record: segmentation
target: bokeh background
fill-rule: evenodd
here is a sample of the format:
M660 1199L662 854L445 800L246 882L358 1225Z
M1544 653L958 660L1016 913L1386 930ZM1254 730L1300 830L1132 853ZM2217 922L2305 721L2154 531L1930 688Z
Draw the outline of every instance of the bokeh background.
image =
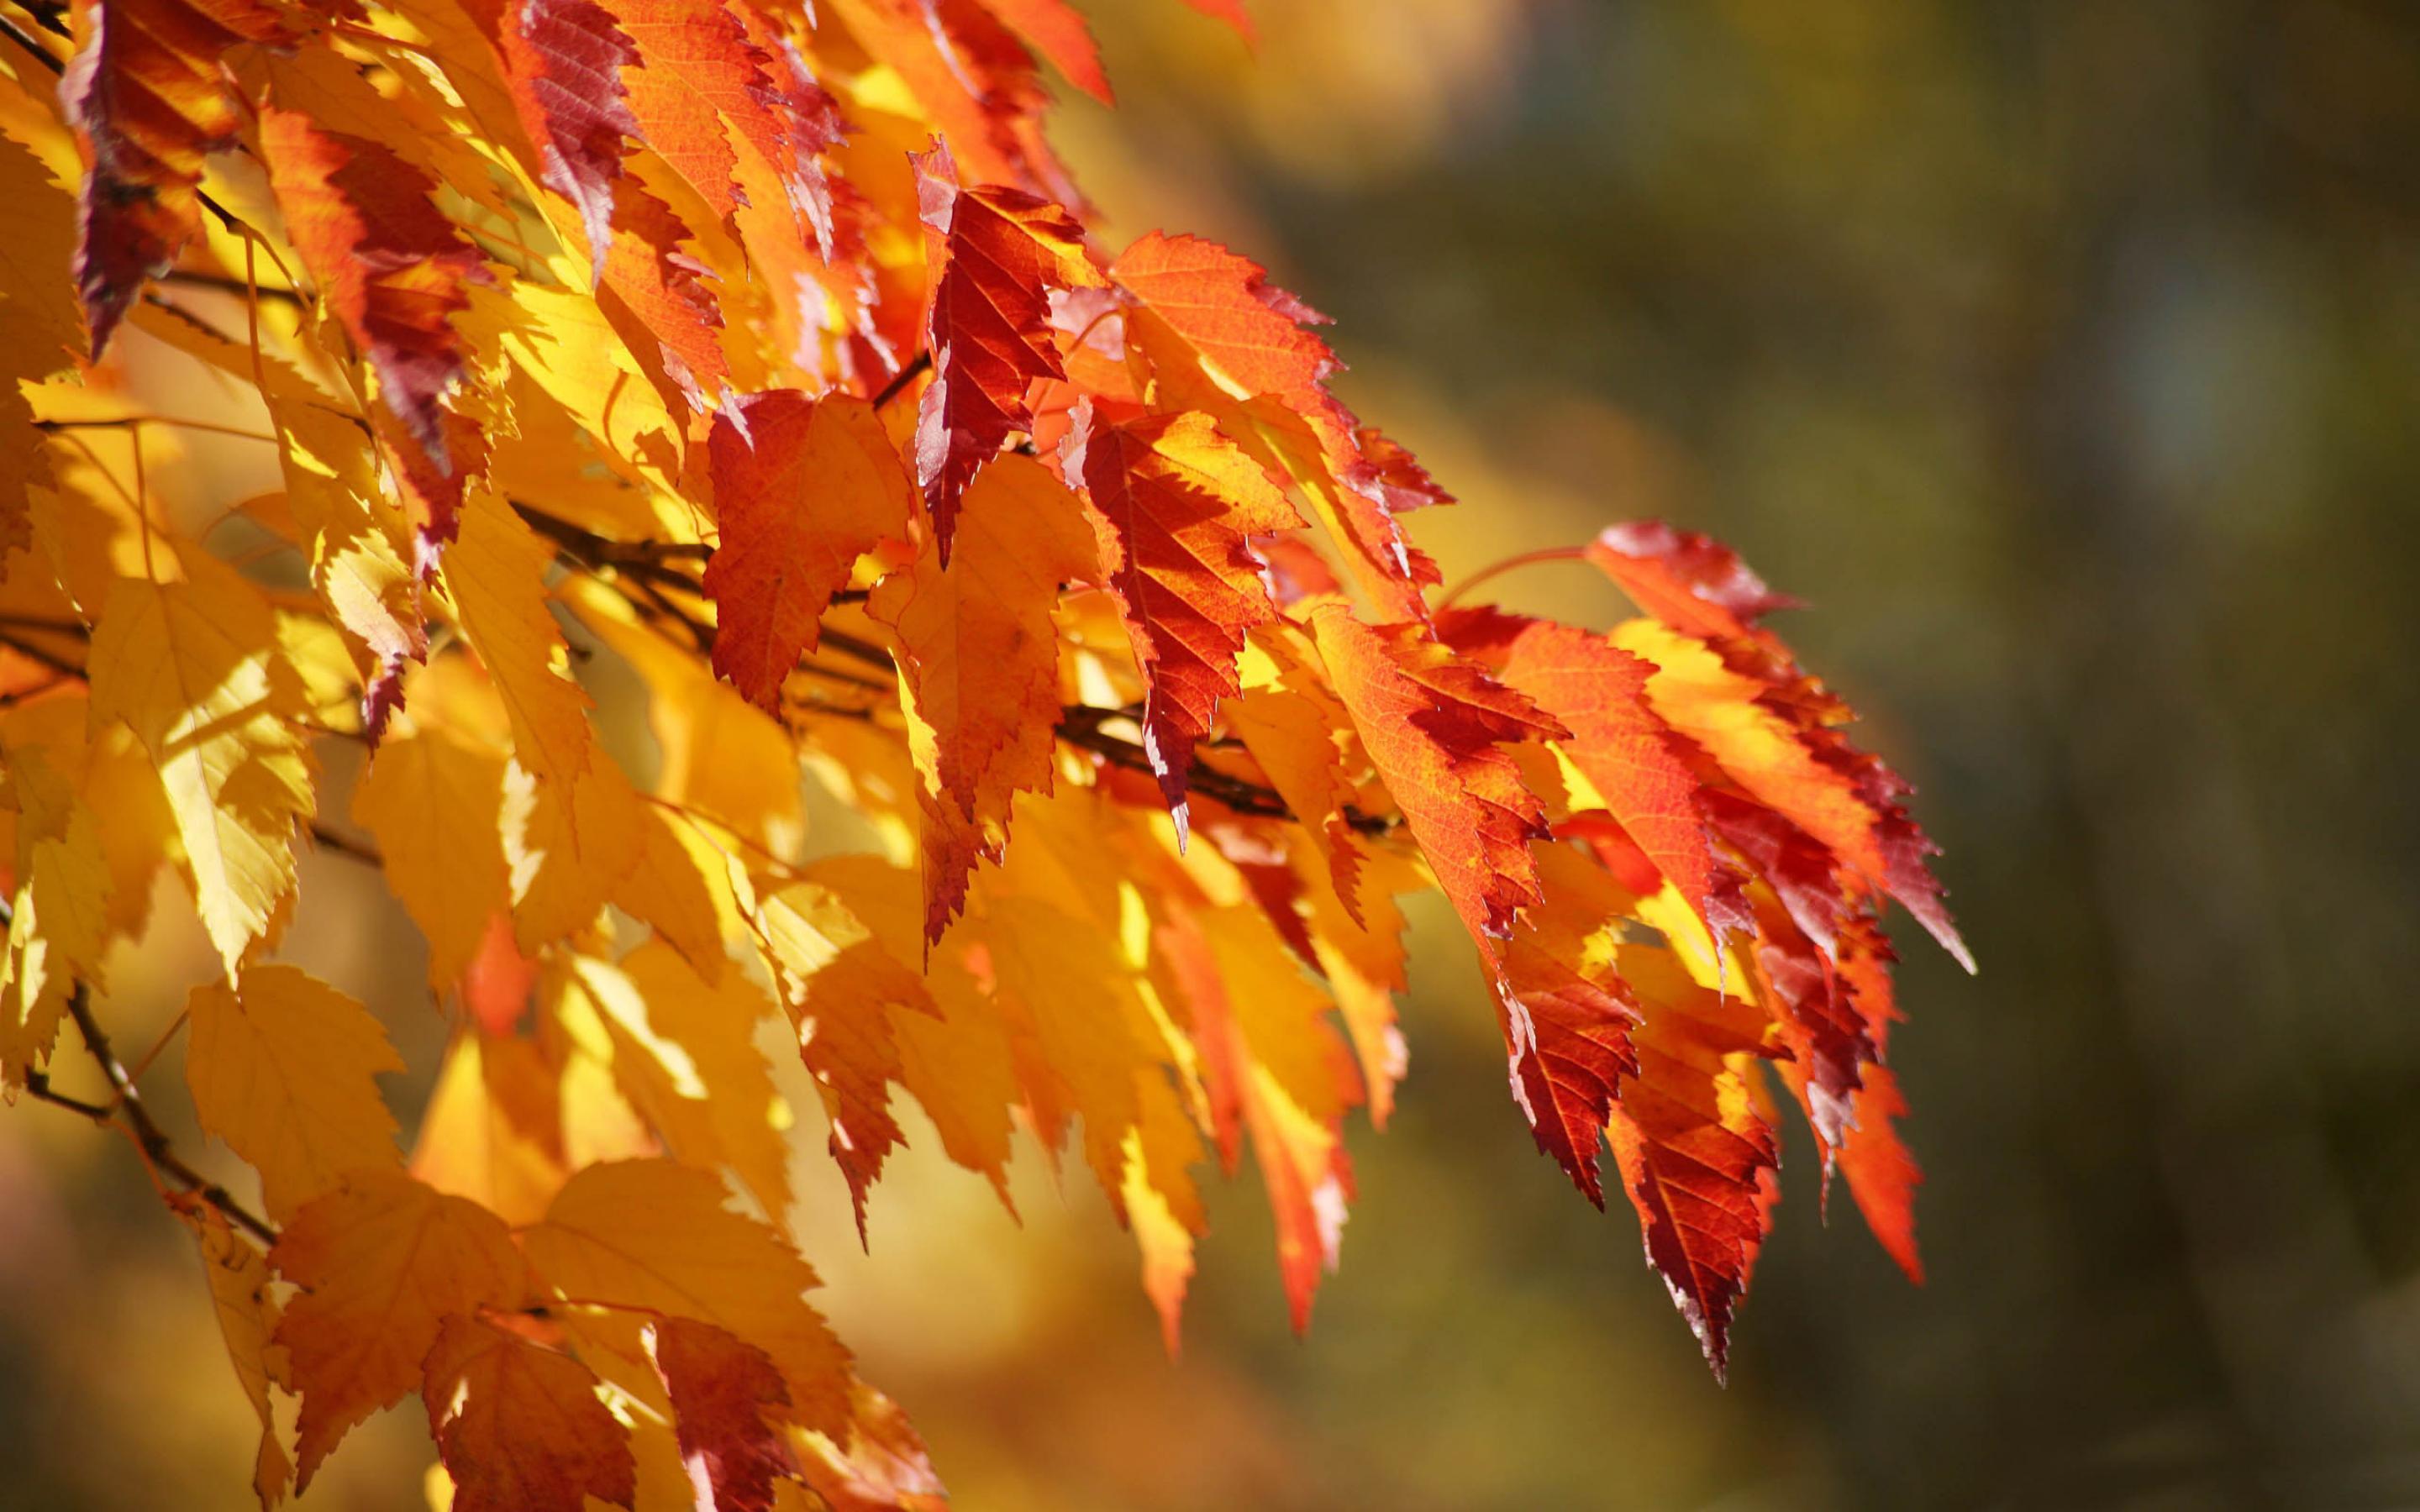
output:
M1782 629L1866 715L1865 737L1916 780L1981 977L1910 940L1894 1060L1913 1103L1929 1285L1905 1284L1842 1204L1824 1226L1802 1134L1725 1390L1712 1382L1621 1211L1596 1214L1533 1149L1506 1094L1496 1031L1448 918L1423 918L1407 1014L1414 1070L1387 1134L1354 1133L1361 1196L1309 1337L1290 1335L1256 1181L1219 1191L1180 1361L1164 1357L1125 1240L1089 1190L1020 1171L1021 1228L921 1140L875 1195L862 1255L805 1095L798 1227L867 1375L905 1401L968 1508L2394 1507L2420 1501L2420 7L2331 0L1941 4L1919 0L1260 0L1258 54L1172 0L1093 0L1120 109L1070 104L1060 137L1116 240L1156 224L1228 239L1336 319L1348 398L1412 446L1464 502L1415 524L1450 576L1639 515L1715 532L1811 608ZM30 1103L0 1114L0 1504L32 1508L241 1507L251 1441L190 1256L122 1148ZM373 877L316 857L287 955L367 991L426 1083L438 1042L412 937ZM396 1412L348 1444L305 1508L417 1507L425 1429ZM174 908L107 1008L136 1045L170 1019L204 952ZM1581 569L1538 566L1503 582L1508 597L1602 624L1620 605Z

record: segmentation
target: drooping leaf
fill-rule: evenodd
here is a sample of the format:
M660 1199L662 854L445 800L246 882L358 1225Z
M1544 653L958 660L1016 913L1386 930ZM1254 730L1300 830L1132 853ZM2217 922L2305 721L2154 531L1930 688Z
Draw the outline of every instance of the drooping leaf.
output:
M423 1379L422 1363L448 1319L517 1304L523 1287L523 1264L502 1221L474 1203L436 1191L399 1171L365 1169L348 1173L337 1187L306 1204L288 1224L269 1257L277 1273L302 1288L276 1326L275 1340L290 1359L290 1382L302 1397L296 1491L305 1490L329 1452L352 1427L411 1391Z
M196 990L188 1005L192 1037L185 1071L203 1128L222 1138L261 1173L264 1203L272 1218L283 1219L352 1170L398 1165L395 1123L375 1084L376 1075L406 1069L379 1024L359 1002L294 966L271 964L245 969L239 986L221 981Z
M486 277L478 253L429 200L435 182L380 143L326 131L300 112L270 106L261 110L259 131L287 232L331 309L378 377L380 396L441 474L452 472L439 402L463 377L464 351L450 318L469 305L464 285ZM450 539L450 521L437 520L429 528L434 539Z
M905 538L914 501L902 463L870 404L838 393L816 401L786 389L742 396L726 404L714 422L708 449L722 537L706 567L703 587L721 610L712 656L715 669L760 708L777 709L782 683L803 652L818 643L820 617L847 580L860 555L886 538Z
M726 1208L723 1185L711 1175L659 1160L594 1165L574 1177L551 1206L544 1221L522 1236L531 1261L547 1284L582 1304L658 1312L713 1324L764 1350L779 1368L801 1424L826 1431L843 1430L846 1422L849 1356L801 1294L819 1284L814 1273L779 1235Z
M1095 424L1088 404L1079 405L1063 463L1070 478L1081 478L1099 545L1102 578L1117 597L1149 689L1142 718L1145 750L1181 831L1187 823L1187 778L1194 742L1208 733L1218 701L1241 691L1235 665L1248 628L1278 617L1249 541L1303 523L1284 495L1204 414L1152 415L1120 424Z
M1081 229L1063 208L1023 191L998 187L962 188L948 148L938 147L915 160L922 217L939 245L924 325L934 376L921 401L914 451L918 482L933 522L941 563L949 561L959 499L979 471L992 461L1012 434L1033 424L1025 392L1032 379L1062 378L1065 371L1047 325L1051 290L1096 286L1104 282L1084 246Z
M273 8L252 0L115 0L91 11L91 33L59 85L70 120L88 140L93 160L83 191L76 272L97 355L147 282L167 270L201 228L200 183L206 156L234 140L243 116L218 72L229 49L282 39L287 26Z
M1097 573L1094 541L1075 498L1035 460L1011 455L986 469L962 498L953 567L942 568L936 541L928 538L912 563L883 579L867 608L874 618L892 626L899 640L905 698L913 717L908 738L920 773L926 935L935 941L961 909L976 858L1004 844L1015 793L1047 790L1059 702L1059 640L1048 611L1062 583Z
M597 1379L579 1362L487 1321L458 1315L446 1319L427 1355L423 1394L432 1435L456 1487L454 1505L460 1512L584 1512L590 1498L630 1508L636 1493L635 1472L627 1432L597 1395Z
M789 1393L779 1371L765 1353L722 1329L689 1319L674 1318L653 1327L653 1356L675 1412L678 1447L694 1481L703 1480L715 1512L766 1512L773 1506L773 1481L797 1473L797 1462L783 1433Z

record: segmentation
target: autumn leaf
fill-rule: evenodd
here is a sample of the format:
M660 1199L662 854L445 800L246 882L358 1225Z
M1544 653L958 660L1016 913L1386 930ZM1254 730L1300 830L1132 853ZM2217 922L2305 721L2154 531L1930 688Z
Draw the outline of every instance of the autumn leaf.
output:
M578 1304L629 1308L694 1319L724 1329L765 1351L780 1371L802 1424L826 1431L841 1431L846 1421L849 1356L801 1294L818 1285L815 1273L786 1242L760 1224L727 1210L722 1183L708 1174L658 1160L596 1165L576 1175L521 1241L532 1263L549 1285Z
M233 142L243 116L218 74L223 56L234 47L282 40L287 26L273 8L246 0L133 0L94 10L91 35L61 81L60 91L71 122L90 143L92 161L83 190L76 269L96 354L101 351L145 284L167 270L200 228L202 167L209 153Z
M1249 544L1251 537L1300 526L1300 517L1267 476L1202 414L1154 415L1119 424L1096 424L1088 403L1079 405L1066 445L1064 467L1070 478L1081 478L1099 546L1102 578L1117 598L1150 689L1142 716L1145 749L1181 833L1187 825L1187 778L1194 742L1208 733L1218 701L1241 691L1234 664L1249 628L1278 617Z
M375 1075L405 1070L380 1025L360 1003L291 965L272 964L247 968L239 987L221 981L195 991L187 1010L193 1037L185 1070L200 1122L261 1172L264 1204L272 1217L284 1219L350 1170L396 1165L396 1124L375 1085Z
M447 1319L427 1356L423 1392L432 1436L457 1488L453 1505L460 1512L583 1512L590 1498L630 1508L636 1493L635 1473L626 1431L598 1398L597 1378L577 1361L486 1321L458 1315Z
M709 440L710 464L722 534L702 581L721 612L712 654L714 668L759 707L775 710L783 680L799 656L818 641L820 617L850 576L858 558L884 539L905 539L914 500L901 461L869 404L842 394L813 400L793 390L734 397L716 417Z
M1388 1123L1405 1070L1414 894L1438 892L1474 942L1513 1099L1539 1147L1600 1207L1607 1143L1645 1248L1718 1374L1778 1194L1779 1110L1793 1103L1885 1251L1920 1279L1886 909L1895 902L1970 968L1901 777L1853 739L1853 714L1767 623L1788 601L1715 541L1649 520L1506 563L1593 563L1641 612L1600 633L1451 593L1412 532L1447 486L1338 396L1325 317L1226 245L1154 230L1105 262L1100 223L1049 142L1053 92L1113 98L1091 26L1070 0L350 0L306 14L240 0L94 0L70 63L32 26L0 94L0 1090L129 1134L165 1205L192 1228L257 1446L253 1487L265 1506L311 1484L351 1427L419 1392L456 1507L932 1510L944 1497L925 1445L827 1324L789 1219L843 1192L874 1265L894 1151L923 1137L1010 1206L1022 1140L1098 1184L1172 1351L1218 1207L1209 1181L1256 1170L1288 1314L1305 1328L1356 1199L1353 1122ZM373 869L427 943L422 1023L397 1001L394 954L346 950ZM179 1054L196 1121L259 1177L223 1182L144 1099ZM192 971L150 905L173 868L211 948ZM791 1169L795 1098L810 1087L839 1181ZM115 1020L164 983L187 1009L163 1036ZM1251 39L1240 0L1192 2Z
M294 1470L276 1428L270 1392L271 1382L285 1375L284 1352L271 1341L281 1314L264 1252L236 1235L225 1215L206 1206L192 1216L221 1333L240 1381L260 1424L261 1433L254 1474L255 1493L265 1510L283 1499Z
M1063 582L1097 574L1094 540L1074 496L1033 459L1010 455L984 471L962 499L954 567L942 567L937 541L928 537L911 564L888 576L874 592L868 611L899 638L904 699L913 717L908 738L920 775L926 934L935 941L963 906L976 859L1003 846L1016 792L1047 790L1058 710L1060 645L1047 609Z
M1019 190L999 187L962 188L948 148L939 147L915 160L921 215L940 247L924 321L934 377L922 398L914 451L918 483L933 522L941 563L948 564L960 496L1013 434L1033 424L1025 392L1032 379L1063 377L1064 369L1048 328L1049 296L1054 289L1097 286L1105 281L1084 247L1081 229L1063 208Z
M716 1512L766 1512L773 1505L772 1482L797 1473L797 1461L782 1431L790 1398L782 1376L765 1353L721 1328L676 1317L653 1325L654 1360L676 1415L675 1430L682 1459L708 1491Z
M1441 887L1482 951L1508 934L1517 909L1541 900L1528 844L1546 834L1544 814L1502 745L1534 737L1559 738L1568 733L1528 700L1407 625L1373 628L1334 606L1323 606L1311 616L1320 656L1373 766L1405 818Z
M313 773L293 722L305 713L304 689L277 644L271 607L258 591L216 561L194 553L185 559L191 578L169 584L127 577L113 586L93 638L89 667L93 721L122 720L153 756L176 819L197 907L225 967L231 973L283 916L297 880L293 831L314 811Z
M377 142L325 131L302 113L270 106L261 113L259 130L288 237L320 287L327 303L378 377L380 397L442 474L452 471L438 405L463 376L463 351L449 319L469 305L463 285L487 276L475 249L429 200L435 183ZM450 521L433 522L434 537L451 539Z
M296 1489L304 1491L327 1455L352 1427L401 1397L422 1381L421 1364L449 1319L518 1304L524 1284L522 1261L501 1220L471 1201L442 1194L399 1171L357 1170L298 1211L269 1255L276 1273L302 1288L276 1327L275 1341L289 1356L291 1383L302 1397Z
M1748 1063L1765 1050L1763 1014L1744 999L1727 998L1690 980L1669 952L1631 945L1621 949L1615 964L1640 1009L1641 1021L1631 1036L1639 1068L1620 1088L1619 1113L1607 1131L1626 1188L1641 1218L1649 1263L1662 1275L1718 1378L1727 1371L1730 1323L1769 1226L1778 1159L1777 1137L1747 1092Z

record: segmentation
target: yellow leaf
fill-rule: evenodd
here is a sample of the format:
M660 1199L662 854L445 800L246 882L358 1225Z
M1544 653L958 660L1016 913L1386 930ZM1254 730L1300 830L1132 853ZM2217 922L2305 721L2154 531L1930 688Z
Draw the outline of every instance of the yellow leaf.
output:
M442 995L470 965L490 919L510 903L510 878L500 831L505 762L461 742L440 729L425 723L413 732L392 733L381 743L354 793L351 816L378 840L388 883L428 941L428 981Z
M712 1323L766 1351L781 1370L801 1423L825 1431L837 1431L847 1422L849 1355L801 1294L820 1284L813 1269L774 1231L726 1208L724 1185L711 1174L664 1161L634 1161L594 1165L577 1174L552 1203L546 1219L524 1234L524 1247L537 1272L570 1302L657 1311Z
M772 1007L762 990L735 971L710 984L661 939L642 945L613 966L584 957L574 962L575 980L584 990L612 1042L614 1077L639 1112L661 1133L673 1152L689 1165L731 1166L769 1214L780 1217L790 1204L785 1131L790 1112L776 1091L765 1057L755 1045L755 1030Z
M188 580L166 583L122 578L112 590L93 640L89 667L94 720L122 719L157 762L183 842L198 911L228 973L234 974L254 944L270 933L290 900L297 877L292 834L313 813L312 772L301 734L287 721L305 712L302 682L276 649L273 615L265 597L229 569L195 550L183 553Z
M374 1082L377 1074L405 1070L379 1023L358 1001L289 964L253 966L237 986L222 981L197 988L190 1000L191 1038L185 1071L200 1123L260 1171L265 1206L280 1222L350 1169L398 1165L395 1124Z
M198 1206L193 1218L221 1332L240 1381L260 1422L261 1437L256 1459L254 1488L264 1510L283 1499L293 1468L275 1429L268 1387L286 1369L282 1350L271 1340L281 1311L269 1290L272 1279L265 1254L233 1232L225 1218L213 1207Z
M510 718L515 750L521 765L547 781L566 785L588 765L592 737L587 717L590 699L569 676L567 653L561 631L549 609L544 582L553 556L499 496L484 487L467 492L458 538L443 554L440 575L453 601L461 629L491 676Z
M516 1225L535 1222L568 1176L562 1147L560 1096L555 1075L531 1040L489 1038L467 1028L457 1032L423 1114L410 1170L438 1191L468 1198Z

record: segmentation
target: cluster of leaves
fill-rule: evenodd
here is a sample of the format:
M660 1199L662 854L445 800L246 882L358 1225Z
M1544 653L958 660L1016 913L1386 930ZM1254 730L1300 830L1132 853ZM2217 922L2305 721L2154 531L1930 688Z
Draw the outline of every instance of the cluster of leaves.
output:
M1644 612L1606 634L1443 600L1403 517L1448 499L1405 452L1330 395L1318 316L1219 245L1156 233L1106 256L1044 138L1040 55L1076 87L1108 97L1084 24L1061 0L87 0L69 10L4 0L0 46L0 734L8 914L0 1057L7 1087L125 1129L198 1242L241 1383L261 1414L260 1498L304 1487L349 1427L418 1389L460 1508L919 1506L939 1493L916 1439L804 1299L816 1276L788 1243L784 1122L758 1030L782 1020L819 1092L859 1220L912 1096L953 1159L1001 1188L1018 1126L1056 1159L1072 1142L1135 1237L1171 1344L1204 1217L1196 1167L1254 1155L1297 1326L1337 1252L1352 1180L1342 1120L1385 1121L1401 1073L1402 893L1441 888L1478 948L1519 1105L1542 1148L1601 1206L1606 1142L1648 1251L1716 1369L1776 1194L1774 1071L1885 1246L1916 1272L1882 907L1894 898L1962 959L1894 775L1840 733L1848 715L1759 622L1781 602L1722 548L1654 524L1613 529L1583 550ZM427 938L428 987L455 1031L408 1157L376 1080L402 1063L359 1001L274 957L312 841L375 865ZM177 1155L93 1008L114 949L141 936L161 872L180 877L225 974L192 994L183 1064L201 1125L258 1171L256 1212ZM283 486L175 519L150 483L205 430L271 447ZM644 686L659 763L643 779L608 753L582 675L610 663ZM872 849L848 855L802 836L801 775L861 814ZM241 399L241 425L139 405L139 371ZM68 1022L109 1079L105 1103L66 1096L48 1075ZM348 815L323 811L318 775L331 742L365 748ZM271 1406L300 1401L291 1455Z

